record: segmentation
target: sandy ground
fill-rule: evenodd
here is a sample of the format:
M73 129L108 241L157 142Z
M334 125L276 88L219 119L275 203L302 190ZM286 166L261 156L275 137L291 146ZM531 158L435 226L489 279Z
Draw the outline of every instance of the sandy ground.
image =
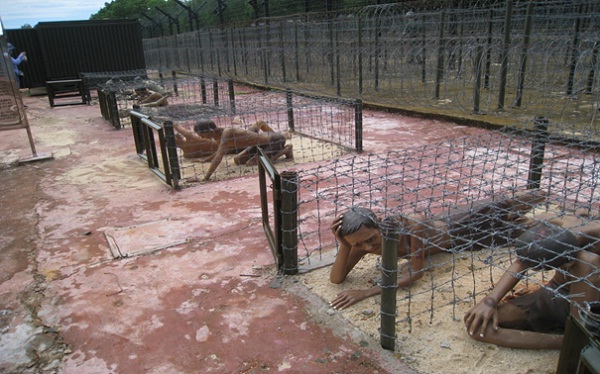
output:
M293 145L294 156L294 160L289 160L283 157L276 161L276 167L280 170L288 170L297 164L303 164L311 162L316 162L341 156L348 151L343 148L330 143L318 140L298 134L293 134L288 142ZM258 173L258 166L236 165L233 160L234 155L226 155L223 160L215 172L211 177L211 180L224 180L237 177L255 175ZM201 182L210 164L209 162L202 162L197 159L184 159L180 151L180 164L182 172L182 186L189 187Z
M528 374L539 373L555 373L560 351L517 350L485 344L469 339L465 332L462 317L472 304L470 295L475 283L478 291L490 286L490 269L486 267L480 269L471 277L471 256L467 254L453 262L451 254L440 254L432 257L431 264L435 267L409 290L399 290L397 298L397 332L396 352L403 361L416 371L429 374L500 373ZM369 288L374 280L381 276L377 266L378 256L373 255L363 258L344 283L337 285L329 282L330 266L315 270L302 275L301 280L310 290L327 302L331 301L342 290ZM379 339L380 317L380 297L376 296L362 301L342 311L330 309L329 313L339 313L352 324L356 326L369 335ZM432 298L430 290L432 282L442 284ZM498 279L502 272L500 267L493 269L494 279ZM412 328L406 320L402 321L409 311L412 318ZM452 277L456 279L453 287L448 283ZM483 258L487 255L486 251L476 253ZM454 298L452 288L456 291L456 303L451 302ZM432 317L429 311L433 306L434 312Z

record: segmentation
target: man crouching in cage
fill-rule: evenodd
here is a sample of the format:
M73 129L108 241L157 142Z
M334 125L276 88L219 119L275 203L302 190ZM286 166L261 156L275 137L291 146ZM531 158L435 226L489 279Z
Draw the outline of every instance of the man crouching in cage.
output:
M512 197L500 196L457 207L439 216L430 216L424 213L416 213L397 218L401 226L398 244L398 259L409 259L406 269L399 271L398 287L407 287L423 277L425 257L445 251L477 250L483 247L503 245L522 232L520 221L523 215L545 200L545 196L536 190L515 193ZM367 254L382 254L382 235L376 215L370 209L353 207L335 219L331 225L331 229L339 244L339 249L330 273L330 281L337 284L342 283L353 268ZM344 309L366 298L381 294L381 289L378 284L368 289L348 290L340 293L329 304L335 309Z
M542 220L516 239L515 244L516 258L489 294L468 311L464 317L466 331L473 339L501 346L523 349L561 349L564 331L568 315L578 316L580 311L586 311L585 303L600 301L600 221L585 221L578 217L564 216L554 219ZM540 271L554 269L554 274L550 281L536 290L513 298L504 298L519 282L528 270Z
M211 176L221 162L224 156L231 153L237 153L233 161L238 165L255 165L258 161L258 147L262 148L266 155L273 161L275 161L284 155L288 159L293 159L293 149L292 144L286 144L287 138L283 134L276 132L263 121L258 121L251 126L248 130L234 127L224 128L217 127L212 120L197 121L193 131L202 139L212 141L217 145L216 150L209 156L201 161L211 161L211 164L203 180L209 180ZM184 142L191 142L188 144L191 148L196 138L190 134L183 135L190 140L184 140L180 137L178 146L183 149ZM182 133L181 128L176 127L176 130Z

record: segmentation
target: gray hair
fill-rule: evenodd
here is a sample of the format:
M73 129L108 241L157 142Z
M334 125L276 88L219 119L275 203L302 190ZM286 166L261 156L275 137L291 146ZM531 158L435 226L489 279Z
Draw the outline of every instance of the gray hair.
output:
M352 207L342 215L342 224L340 230L340 235L345 236L353 233L359 230L362 225L368 228L379 228L379 224L378 219L374 212L369 209L360 207Z

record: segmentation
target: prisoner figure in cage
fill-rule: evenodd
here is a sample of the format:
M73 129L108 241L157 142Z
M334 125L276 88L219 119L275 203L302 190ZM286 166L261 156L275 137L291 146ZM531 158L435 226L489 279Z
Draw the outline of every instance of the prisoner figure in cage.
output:
M136 95L136 105L140 107L153 107L168 106L168 99L171 95L171 93L165 90L162 86L151 80L145 80L138 76L133 79L136 86L134 90Z
M178 132L175 135L175 144L182 150L184 158L190 159L208 157L215 153L218 149L219 143L212 139L208 139L201 136L194 131L188 129L180 125L174 125L174 129Z
M415 213L404 216L395 217L401 226L398 243L398 258L408 260L405 268L399 271L398 287L408 287L423 276L426 257L444 251L476 250L485 247L504 245L524 231L521 224L524 215L546 199L538 189L515 193L513 197L499 196L459 206L440 215L435 216L424 213ZM352 207L334 220L330 227L340 247L330 273L330 282L337 284L342 283L358 262L367 254L382 255L382 235L377 216L368 208ZM340 293L330 303L334 309L344 309L364 299L382 293L378 284L368 289L348 290Z
M217 150L210 156L202 161L211 161L211 164L203 180L209 180L225 155L235 150L244 149L234 157L234 163L249 165L257 163L258 152L258 148L262 149L273 162L284 156L289 160L293 159L293 149L292 144L286 144L287 139L286 135L275 131L263 121L258 121L251 126L248 130L234 127L224 128L219 128L211 121L204 121L196 124L194 129L196 133L205 138L214 140L219 144Z
M143 107L160 107L168 105L168 98L172 95L169 93L163 94L159 92L151 90L145 87L135 88L136 98L136 106Z
M564 216L553 219L540 221L515 240L516 258L489 294L465 313L464 320L467 333L473 339L501 346L522 349L561 349L564 330L567 318L570 313L577 318L579 310L585 311L585 302L600 301L600 221L594 220L590 221L574 216ZM528 270L554 270L554 275L548 282L532 292L507 298Z
M177 132L175 136L176 145L181 149L185 158L204 158L212 156L218 150L219 144L214 138L200 136L209 130L217 127L212 120L200 120L196 122L194 131L188 129L180 125L175 125L174 128ZM244 164L253 164L248 162L251 151L249 148L256 148L243 146L241 147L234 147L228 150L227 154L241 154L238 156L234 157L234 161L237 165ZM258 132L262 129L261 125L265 122L258 122L249 128L250 131ZM268 130L271 128L267 126Z

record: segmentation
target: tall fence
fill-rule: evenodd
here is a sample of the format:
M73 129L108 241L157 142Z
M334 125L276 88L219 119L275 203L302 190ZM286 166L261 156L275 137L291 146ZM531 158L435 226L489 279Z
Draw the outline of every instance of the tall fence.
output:
M502 124L520 123L543 113L553 123L569 123L593 129L597 124L599 86L597 76L600 35L600 3L589 0L557 1L503 2L487 8L448 8L435 11L413 12L401 4L368 6L351 13L327 14L267 20L249 26L207 29L164 37L144 40L145 60L150 68L208 72L242 81L313 91L345 97L360 98L367 102L444 115L458 116Z

